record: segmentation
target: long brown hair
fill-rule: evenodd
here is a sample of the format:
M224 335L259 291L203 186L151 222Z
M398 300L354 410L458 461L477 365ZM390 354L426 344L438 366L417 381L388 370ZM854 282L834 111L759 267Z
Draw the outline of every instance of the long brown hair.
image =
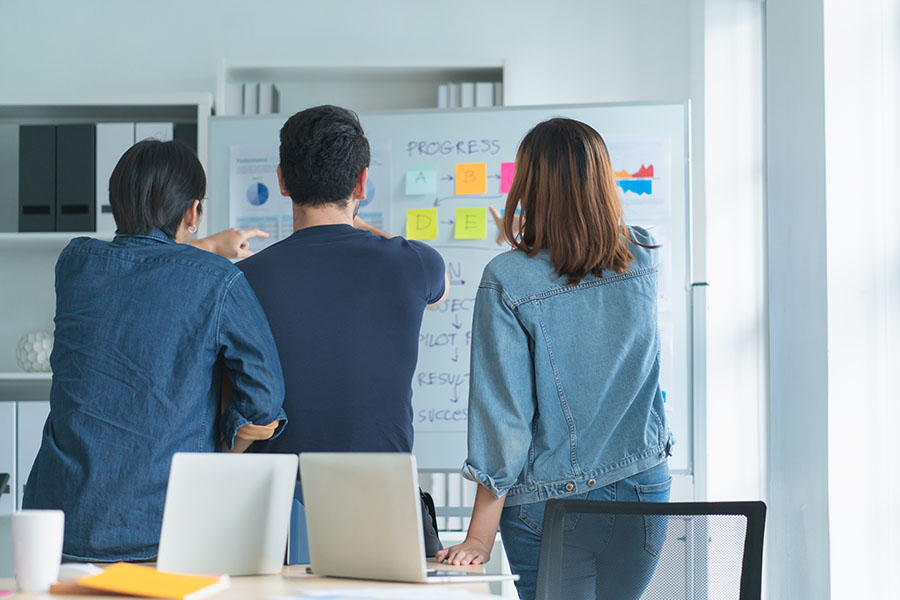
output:
M514 247L532 256L547 248L557 275L567 275L569 284L577 284L588 274L602 276L603 269L619 273L628 270L633 259L628 247L629 233L625 225L614 173L606 145L599 133L585 123L565 118L554 118L536 125L521 142L516 157L516 170L506 203L502 230ZM518 240L515 234L515 211L521 203L522 225Z

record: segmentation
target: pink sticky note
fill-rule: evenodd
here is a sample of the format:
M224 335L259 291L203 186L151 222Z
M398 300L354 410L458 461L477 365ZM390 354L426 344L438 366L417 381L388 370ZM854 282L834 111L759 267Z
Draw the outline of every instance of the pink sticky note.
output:
M515 162L503 162L501 165L500 192L503 193L508 193L510 189L515 173Z

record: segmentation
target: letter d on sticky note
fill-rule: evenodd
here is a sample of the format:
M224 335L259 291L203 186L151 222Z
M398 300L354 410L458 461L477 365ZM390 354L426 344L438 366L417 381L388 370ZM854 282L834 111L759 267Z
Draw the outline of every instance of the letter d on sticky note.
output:
M414 240L427 240L436 239L437 235L437 208L430 208L428 209L411 209L407 210L406 232L406 238Z
M457 208L455 220L455 239L485 239L486 233L487 209L483 208Z

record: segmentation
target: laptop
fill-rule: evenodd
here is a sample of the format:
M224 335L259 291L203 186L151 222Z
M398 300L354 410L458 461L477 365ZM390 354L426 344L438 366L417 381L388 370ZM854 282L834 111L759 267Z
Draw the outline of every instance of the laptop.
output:
M260 575L282 573L298 464L297 454L279 454L176 453L172 460L164 509L157 564L160 571L190 574Z
M300 453L300 471L306 515L311 572L336 577L423 583L439 583L514 580L516 575L491 575L446 569L428 570L426 565L420 501L418 493L416 461L414 455L398 453Z

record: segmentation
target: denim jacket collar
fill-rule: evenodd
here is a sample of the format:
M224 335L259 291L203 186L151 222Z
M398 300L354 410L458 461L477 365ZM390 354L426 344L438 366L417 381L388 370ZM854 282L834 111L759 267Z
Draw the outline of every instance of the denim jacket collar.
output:
M143 240L150 240L162 243L178 243L158 228L155 228L146 233L136 234L130 234L116 233L114 242L115 241L122 243L134 242L140 244L147 245L148 242Z

